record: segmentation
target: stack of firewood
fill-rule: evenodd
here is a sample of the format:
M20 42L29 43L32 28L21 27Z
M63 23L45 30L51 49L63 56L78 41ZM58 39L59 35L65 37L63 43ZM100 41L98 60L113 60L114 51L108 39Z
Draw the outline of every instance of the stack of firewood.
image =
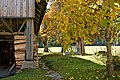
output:
M20 69L24 60L25 60L25 56L26 42L26 37L23 35L15 35L14 38L14 42L15 52L16 66L17 69Z

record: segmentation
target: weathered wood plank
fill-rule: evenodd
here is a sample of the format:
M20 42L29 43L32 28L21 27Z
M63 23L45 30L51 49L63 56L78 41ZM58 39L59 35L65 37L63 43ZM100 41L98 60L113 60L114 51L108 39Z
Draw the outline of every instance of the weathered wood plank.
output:
M3 16L4 12L4 0L1 0L1 16Z
M3 16L4 16L8 15L7 10L8 5L7 2L8 4L7 0L4 0L4 6L3 4L4 9Z
M35 17L35 0L29 0L29 17Z
M26 17L26 10L27 12L26 7L27 7L26 4L26 0L23 0L23 17Z
M24 16L23 15L23 0L20 0L20 12L19 10L20 14L20 17Z
M6 1L8 2L7 5L8 5L7 14L6 16L10 16L10 0ZM4 4L3 3L3 5L4 5Z
M0 0L0 17L25 17L23 18L27 17L25 18L31 18L29 17L34 18L35 16L35 0Z
M17 16L17 6L16 8L17 5L16 4L17 0L14 0L14 12L13 16Z
M14 0L9 0L9 3L8 4L10 9L9 12L9 16L13 16L14 10Z
M17 17L20 17L20 0L18 0L16 1L16 5L17 11L16 10L17 13Z
M1 7L2 9L2 3L0 2L0 17L2 13L1 12L2 12ZM3 0L1 0L1 1L2 1Z
M28 19L27 21L27 25L26 36L26 40L27 38L26 43L26 58L24 59L29 60L33 60L33 34L34 30L33 32L34 23L34 19Z
M26 0L26 8L27 12L26 13L26 17L29 17L29 0Z

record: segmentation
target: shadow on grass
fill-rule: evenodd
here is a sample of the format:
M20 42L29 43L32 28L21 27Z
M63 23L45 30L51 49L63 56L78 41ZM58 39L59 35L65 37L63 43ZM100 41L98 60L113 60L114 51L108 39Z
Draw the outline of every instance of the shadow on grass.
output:
M16 74L16 75L4 78L0 79L1 80L52 80L48 77L46 77L47 72L42 70L38 68L36 69L25 69L21 71L21 72Z

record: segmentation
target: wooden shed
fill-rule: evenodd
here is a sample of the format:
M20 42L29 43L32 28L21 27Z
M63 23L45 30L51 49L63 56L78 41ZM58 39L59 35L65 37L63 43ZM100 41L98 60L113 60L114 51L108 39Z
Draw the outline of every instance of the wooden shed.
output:
M34 27L35 9L35 0L0 0L0 60L1 60L0 62L2 62L2 58L4 54L5 56L5 51L7 52L6 55L7 56L13 56L9 58L9 62L8 63L13 65L16 64L16 67L21 68L34 68L37 64L35 58L36 60L37 52L36 35L34 35ZM12 59L14 59L15 57L15 61L10 61ZM2 50L5 49L4 51Z

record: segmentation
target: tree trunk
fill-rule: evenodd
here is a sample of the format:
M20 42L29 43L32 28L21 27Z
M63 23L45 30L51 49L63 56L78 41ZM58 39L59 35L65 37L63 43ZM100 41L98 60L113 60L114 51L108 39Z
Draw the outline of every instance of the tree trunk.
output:
M61 53L65 52L64 51L63 46L61 49Z
M84 40L85 39L81 38L81 54L84 55L85 55L85 51Z
M111 44L108 40L106 45L107 49L107 63L106 61L107 69L107 73L110 77L111 76L114 74L114 66L112 57L111 50Z
M44 47L44 52L49 52L47 40L46 38L44 42L43 41Z
M107 54L107 62L106 60L107 72L108 76L112 76L114 73L114 65L111 52L111 45L110 41L111 37L110 28L109 26L106 30L107 34L106 35L106 40Z
M81 41L79 40L76 44L77 49L77 53L80 54L81 54Z
M77 47L77 53L83 55L85 54L85 50L84 43L84 39L83 38L79 38L79 39L76 45Z
M62 44L61 46L61 53L64 53L65 52ZM63 43L63 38L62 41Z

